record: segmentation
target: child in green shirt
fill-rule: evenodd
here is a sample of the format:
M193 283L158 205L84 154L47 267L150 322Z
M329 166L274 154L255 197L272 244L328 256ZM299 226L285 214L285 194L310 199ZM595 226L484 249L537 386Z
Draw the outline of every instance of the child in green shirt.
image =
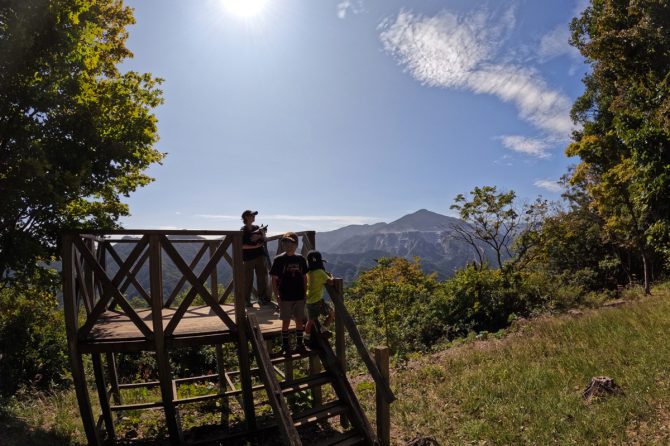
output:
M321 315L326 316L321 330L321 334L327 337L331 334L326 328L331 324L335 317L334 311L330 305L323 299L324 285L333 283L333 277L324 270L324 261L319 251L310 251L307 255L308 270L307 277L307 286L306 307L308 320L305 327L305 335L307 339L307 344L311 349L317 346L316 339L311 334L315 326L319 327L318 320Z

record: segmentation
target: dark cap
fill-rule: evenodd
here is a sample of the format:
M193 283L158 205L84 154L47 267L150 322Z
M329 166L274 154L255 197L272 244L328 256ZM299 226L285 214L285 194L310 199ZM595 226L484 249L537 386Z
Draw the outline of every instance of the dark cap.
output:
M296 244L298 244L299 240L297 234L296 234L293 232L288 232L284 234L283 235L281 239L283 241L290 241Z
M328 262L322 258L322 254L318 251L313 250L308 252L307 256L308 268L310 271L318 269L325 269L323 264Z
M258 211L245 210L242 214L242 219L243 219L247 216L253 215L254 216L258 214Z

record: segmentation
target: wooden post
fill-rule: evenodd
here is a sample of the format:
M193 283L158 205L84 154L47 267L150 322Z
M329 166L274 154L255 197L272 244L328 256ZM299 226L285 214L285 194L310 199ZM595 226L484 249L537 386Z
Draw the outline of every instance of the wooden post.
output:
M91 404L88 393L82 357L78 347L78 315L75 291L73 241L75 237L71 234L64 234L62 241L62 247L63 299L66 328L72 375L83 425L87 439L89 445L97 446L102 444L93 416Z
M320 360L317 355L311 355L309 358L309 371L310 375L315 375L321 372L322 369ZM318 407L322 405L322 387L319 385L312 389L313 407Z
M336 332L336 355L342 369L346 371L346 352L345 333L345 329L344 325L343 318L339 317L336 312L335 324ZM343 279L335 279L334 283L334 287L338 296L343 297Z
M240 231L232 236L233 263L234 293L235 305L235 320L238 339L238 351L240 370L240 377L243 396L244 410L248 429L252 431L256 431L256 424L254 403L249 356L249 349L246 330L246 310L243 292L244 286L244 270L242 256L242 232Z
M86 290L89 300L89 304L92 308L95 304L95 280L93 271L91 267L88 262L84 262L83 270L84 274L84 281ZM96 253L95 244L94 240L86 239L85 244L88 249L92 252Z
M379 385L376 385L376 413L377 435L382 446L390 446L390 406L381 390ZM389 383L389 348L384 346L374 348L375 362L384 379Z
M227 389L227 384L225 372L225 367L223 353L223 349L221 344L217 344L215 348L216 352L217 367L219 384L219 390L220 394L224 394ZM229 427L229 400L227 396L223 396L221 399L221 423L226 431Z
M214 299L217 301L219 300L218 293L219 292L218 287L218 264L213 270L210 277L210 283L211 293ZM208 242L210 255L210 259L213 256L216 250L216 242Z
M119 387L118 375L116 366L114 353L110 352L106 352L106 360L108 372L108 378L110 382L113 400L116 406L122 404L122 400Z
M108 440L114 440L116 436L115 434L114 423L110 407L108 395L106 389L106 382L100 354L98 353L92 353L92 361L94 376L103 418L105 425Z
M172 386L172 379L163 329L162 309L163 305L162 270L161 247L159 235L151 234L149 239L150 283L152 310L153 332L162 400L171 444L180 444L182 439L181 430L179 424L177 411L173 402L174 398Z
M316 249L315 232L316 231L308 231L307 230L306 235L311 246L311 250L315 250Z
M342 370L346 373L346 352L345 329L342 318L338 316L336 311L335 326L335 348L337 360ZM339 296L343 295L343 279L335 279L334 284L335 291ZM350 425L348 417L345 414L340 417L340 423L345 430Z

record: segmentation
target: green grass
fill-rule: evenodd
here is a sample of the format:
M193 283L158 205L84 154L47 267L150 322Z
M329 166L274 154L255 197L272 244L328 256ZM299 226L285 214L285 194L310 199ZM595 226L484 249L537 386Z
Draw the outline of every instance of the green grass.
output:
M471 342L411 361L406 368L393 372L392 383L398 398L392 407L393 438L399 444L418 435L435 437L442 445L588 445L617 445L621 444L670 445L670 343L667 338L670 331L670 286L654 288L652 297L645 297L623 306L587 311L580 315L536 319L515 330L502 340L493 339ZM608 375L623 388L625 394L585 404L580 397L592 376ZM370 413L375 414L369 398L366 403Z
M399 400L392 404L393 442L400 445L417 436L432 436L444 445L670 445L670 325L670 285L654 288L652 297L642 297L640 293L626 293L633 302L616 307L585 310L582 314L540 318L514 326L501 339L491 335L481 340L473 339L433 354L417 357L392 372L392 385ZM0 403L0 445L67 445L86 444L73 391L45 396L28 396ZM120 436L134 429L140 438L166 436L160 410L142 413L127 412L118 427ZM622 387L624 394L585 404L580 397L592 376L609 375ZM186 425L195 426L204 421L215 421L220 409L206 404L194 405L182 414ZM373 421L374 417L374 387L367 380L355 379L355 387ZM158 397L157 389L125 391L125 399L135 401L153 400ZM179 386L180 397L195 395L211 391L205 383Z

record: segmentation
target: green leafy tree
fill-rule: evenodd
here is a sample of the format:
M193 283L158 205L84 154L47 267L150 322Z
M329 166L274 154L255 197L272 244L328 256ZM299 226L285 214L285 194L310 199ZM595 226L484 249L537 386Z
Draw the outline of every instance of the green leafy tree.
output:
M519 210L515 203L516 193L512 191L506 192L499 192L495 186L474 187L469 199L460 193L456 198L451 208L457 210L461 219L468 224L452 226L458 237L470 245L478 257L479 268L483 266L486 258L483 246L487 246L493 250L498 268L502 270L506 259L511 259L511 266L524 266L528 261L528 256L532 253L531 248L536 242L535 232L543 220L548 208L547 202L539 198L533 203L526 206Z
M164 155L153 147L158 140L156 119L151 110L163 102L158 80L147 73L121 72L116 66L133 54L125 47L126 27L134 22L132 10L119 0L2 0L0 4L0 281L6 281L34 269L36 262L56 255L59 234L64 227L115 227L120 216L128 215L128 207L120 199L153 180L143 172L151 164L160 162Z
M445 334L445 325L437 311L439 307L439 285L434 274L427 275L422 271L418 258L413 262L403 258L383 258L377 260L377 265L371 269L362 273L346 292L346 303L357 323L362 334L369 343L385 343L393 353L403 353L427 348Z
M605 232L609 240L621 247L636 252L642 262L645 292L649 292L654 260L658 253L668 252L670 229L670 203L666 197L670 188L670 45L670 3L666 0L624 1L618 0L593 0L580 17L572 21L572 41L591 66L591 72L584 77L585 92L573 105L572 118L583 127L573 135L573 142L567 149L568 156L579 156L581 160L573 176L573 181L583 183L592 200L591 208L602 218Z
M35 272L39 277L33 277L29 285L20 285L0 288L0 395L12 395L21 387L28 387L43 390L52 390L69 384L68 365L66 350L66 339L63 313L59 310L56 295L44 286L44 282L58 279L54 270L40 270Z

